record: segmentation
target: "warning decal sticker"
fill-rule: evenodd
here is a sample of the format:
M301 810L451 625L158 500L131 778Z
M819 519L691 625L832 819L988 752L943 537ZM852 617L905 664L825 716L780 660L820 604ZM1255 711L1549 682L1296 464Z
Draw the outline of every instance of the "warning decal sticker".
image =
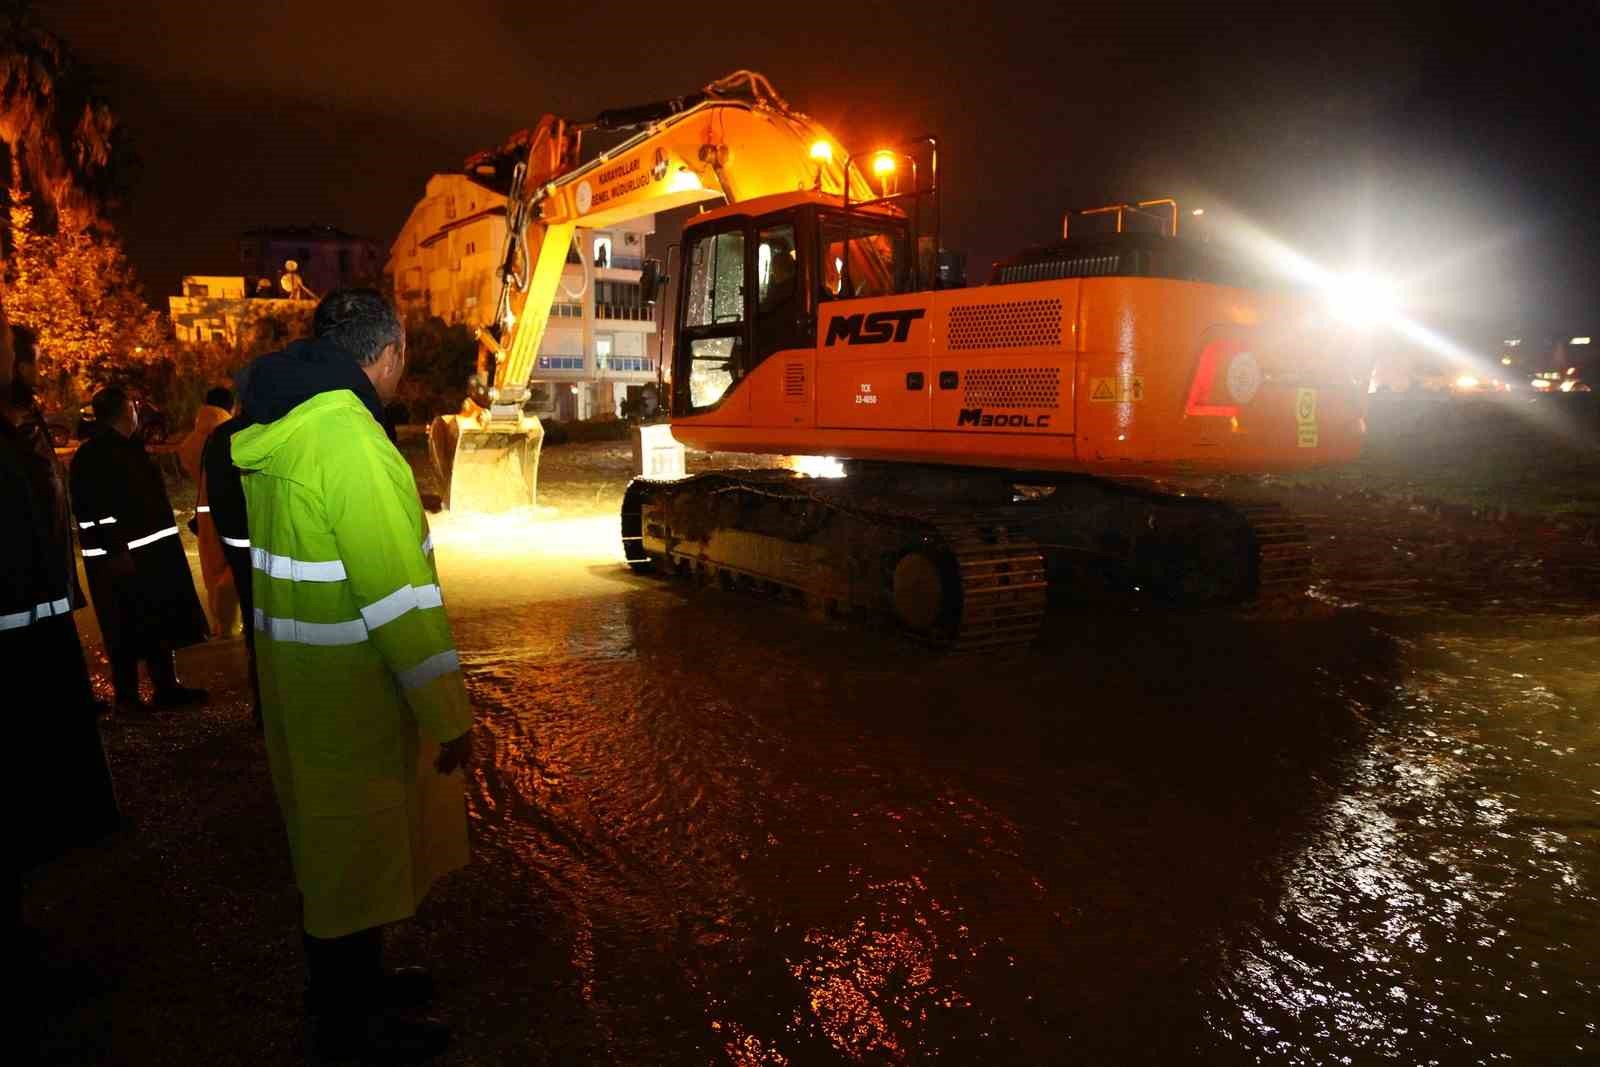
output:
M1299 448L1315 448L1318 444L1318 427L1316 419L1317 391L1311 388L1298 388L1296 396L1297 443Z
M1119 378L1093 378L1090 382L1089 398L1091 402L1104 403L1129 403L1142 401L1144 397L1144 387L1143 378L1135 376Z

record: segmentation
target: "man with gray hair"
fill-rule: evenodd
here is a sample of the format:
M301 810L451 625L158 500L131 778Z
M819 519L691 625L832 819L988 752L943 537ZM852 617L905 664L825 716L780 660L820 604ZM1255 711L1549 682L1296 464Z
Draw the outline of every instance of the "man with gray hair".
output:
M405 368L405 334L391 306L373 289L332 292L317 306L313 337L254 362L242 398L247 427L232 436L232 462L242 473L253 574L253 620L266 745L302 898L312 1037L318 1055L396 1061L428 1057L445 1049L449 1035L442 1023L400 1015L432 995L426 971L384 972L381 927L410 916L436 878L468 861L462 767L470 757L472 717L434 565L431 541L413 475L382 427L383 404L392 399Z

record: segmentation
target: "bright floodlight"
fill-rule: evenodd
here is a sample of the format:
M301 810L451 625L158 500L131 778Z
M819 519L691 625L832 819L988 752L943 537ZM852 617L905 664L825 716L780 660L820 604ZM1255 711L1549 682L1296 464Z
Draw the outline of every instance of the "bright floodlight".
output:
M819 140L814 142L810 149L810 157L814 160L821 162L831 162L833 155L831 146L826 140Z
M1334 278L1328 283L1325 294L1331 312L1342 321L1357 327L1371 327L1394 316L1396 309L1395 288L1392 283L1375 275L1356 273Z
M843 478L846 474L843 464L834 457L797 455L791 457L791 468L804 476L816 478Z
M880 152L875 156L873 165L875 173L881 176L893 174L898 166L894 157L890 152Z
M685 167L679 167L670 180L668 188L668 192L682 192L702 189L703 185L699 177Z

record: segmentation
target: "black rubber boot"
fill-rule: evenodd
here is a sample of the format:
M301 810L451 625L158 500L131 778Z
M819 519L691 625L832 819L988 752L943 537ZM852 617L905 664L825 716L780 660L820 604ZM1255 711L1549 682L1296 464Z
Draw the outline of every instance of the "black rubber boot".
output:
M119 715L135 717L149 716L151 708L141 700L137 656L128 653L126 649L121 649L110 657L113 688L115 696L115 708Z
M162 649L148 657L148 668L155 691L154 703L157 708L168 709L207 703L210 694L204 689L181 686L178 679L175 666L175 654L169 649Z
M424 1004L433 996L432 976L423 968L409 968L385 973L382 964L382 928L373 928L333 940L305 936L308 971L306 1007L310 1025L310 1045L315 1056L323 1060L359 1060L365 1063L414 1063L433 1058L447 1049L450 1039L450 1028L434 1018L403 1018L398 1012Z

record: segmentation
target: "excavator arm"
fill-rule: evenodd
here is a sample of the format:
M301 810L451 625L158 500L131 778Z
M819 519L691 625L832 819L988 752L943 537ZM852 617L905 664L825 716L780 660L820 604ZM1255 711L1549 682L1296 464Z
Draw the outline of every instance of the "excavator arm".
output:
M495 323L480 329L478 389L459 415L436 420L429 441L454 510L499 510L531 503L535 491L539 440L543 436L537 419L524 413L530 381L576 228L599 228L646 215L716 198L731 203L772 194L812 189L833 194L845 193L846 159L829 131L786 104L761 74L741 70L685 97L605 112L581 124L547 114L526 141L526 156L514 166L507 206L507 231ZM596 158L580 163L582 134L587 131L633 134ZM872 194L860 173L849 171L852 197L867 198Z

